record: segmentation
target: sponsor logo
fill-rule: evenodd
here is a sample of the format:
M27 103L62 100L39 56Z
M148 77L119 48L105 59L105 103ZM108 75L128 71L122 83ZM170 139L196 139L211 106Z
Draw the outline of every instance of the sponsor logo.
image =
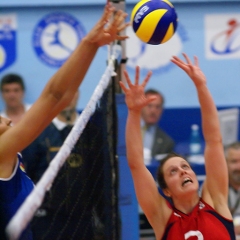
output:
M240 58L240 14L211 14L205 16L205 45L206 57L209 59L233 59Z
M134 22L137 23L139 23L140 18L141 19L145 12L146 12L150 9L149 8L148 6L143 6L139 11L139 13L138 11L134 18Z

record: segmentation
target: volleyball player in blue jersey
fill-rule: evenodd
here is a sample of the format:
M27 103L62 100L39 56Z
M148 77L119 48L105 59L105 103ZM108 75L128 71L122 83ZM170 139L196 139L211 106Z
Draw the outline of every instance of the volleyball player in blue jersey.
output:
M111 4L107 4L101 18L93 28L82 40L70 57L65 63L48 82L40 96L20 122L11 128L11 120L0 117L0 238L5 240L5 228L12 217L29 194L33 188L33 183L27 176L24 171L21 162L21 158L18 153L31 143L50 123L55 116L69 104L82 81L99 47L110 43L115 40L125 40L128 36L121 36L118 34L128 26L125 20L127 14L119 9L116 13ZM26 228L20 239L32 239L31 231Z

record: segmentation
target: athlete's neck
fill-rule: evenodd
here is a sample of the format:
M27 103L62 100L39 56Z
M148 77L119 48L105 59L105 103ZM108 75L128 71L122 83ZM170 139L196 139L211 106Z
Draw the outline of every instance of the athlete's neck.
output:
M191 213L197 204L198 204L200 199L198 195L195 196L190 198L189 199L185 198L174 200L173 203L175 208L185 214L187 214Z

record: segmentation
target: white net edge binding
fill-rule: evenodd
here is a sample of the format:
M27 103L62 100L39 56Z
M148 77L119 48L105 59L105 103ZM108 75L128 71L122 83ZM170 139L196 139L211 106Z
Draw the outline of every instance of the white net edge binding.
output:
M114 70L114 66L115 60L119 60L121 57L121 46L117 44L112 47L112 53L110 58L106 69L92 95L87 105L83 111L80 115L75 125L67 137L64 143L59 151L56 155L51 162L49 166L36 186L12 218L8 224L6 228L6 232L9 240L17 240L20 236L23 231L31 220L33 216L36 211L40 206L47 190L49 190L59 170L69 155L74 145L79 138L88 121L94 112L97 102L102 96L110 81L112 75L115 74Z

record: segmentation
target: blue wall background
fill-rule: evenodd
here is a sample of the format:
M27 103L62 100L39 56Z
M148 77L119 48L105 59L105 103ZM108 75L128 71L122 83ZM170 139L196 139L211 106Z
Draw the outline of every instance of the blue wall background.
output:
M0 77L9 72L16 72L20 74L24 77L27 86L26 101L31 103L35 101L49 78L55 73L57 69L46 65L38 59L34 51L32 44L32 39L33 31L38 22L47 14L59 11L71 14L82 24L87 33L98 19L102 12L104 1L91 0L85 1L21 1L16 1L2 0L0 4L1 7L0 14L16 14L17 20L17 35L16 39L17 51L17 57L15 62L9 67L0 73ZM176 10L179 18L179 23L178 34L182 37L181 48L174 52L180 56L181 52L187 52L189 56L198 55L200 64L208 79L208 84L217 105L218 106L224 106L239 105L240 77L240 70L239 58L232 59L212 60L207 59L205 55L206 48L204 39L205 33L204 18L206 14L240 14L240 1L207 1L194 1L190 2L186 1L173 1ZM193 85L183 72L176 67L169 64L166 68L154 72L154 74L148 86L157 88L166 96L166 108L198 107L198 102ZM100 49L81 87L81 96L77 108L82 109L87 103L106 67L107 47ZM151 56L152 59L161 58L165 58L163 52L165 45L161 46L155 46L156 53ZM130 15L133 7L136 1L129 1L126 1L126 10ZM131 77L134 72L131 67L128 67ZM172 49L170 44L167 49ZM0 110L3 106L1 101ZM142 71L143 75L147 71ZM157 52L161 47L161 51Z

